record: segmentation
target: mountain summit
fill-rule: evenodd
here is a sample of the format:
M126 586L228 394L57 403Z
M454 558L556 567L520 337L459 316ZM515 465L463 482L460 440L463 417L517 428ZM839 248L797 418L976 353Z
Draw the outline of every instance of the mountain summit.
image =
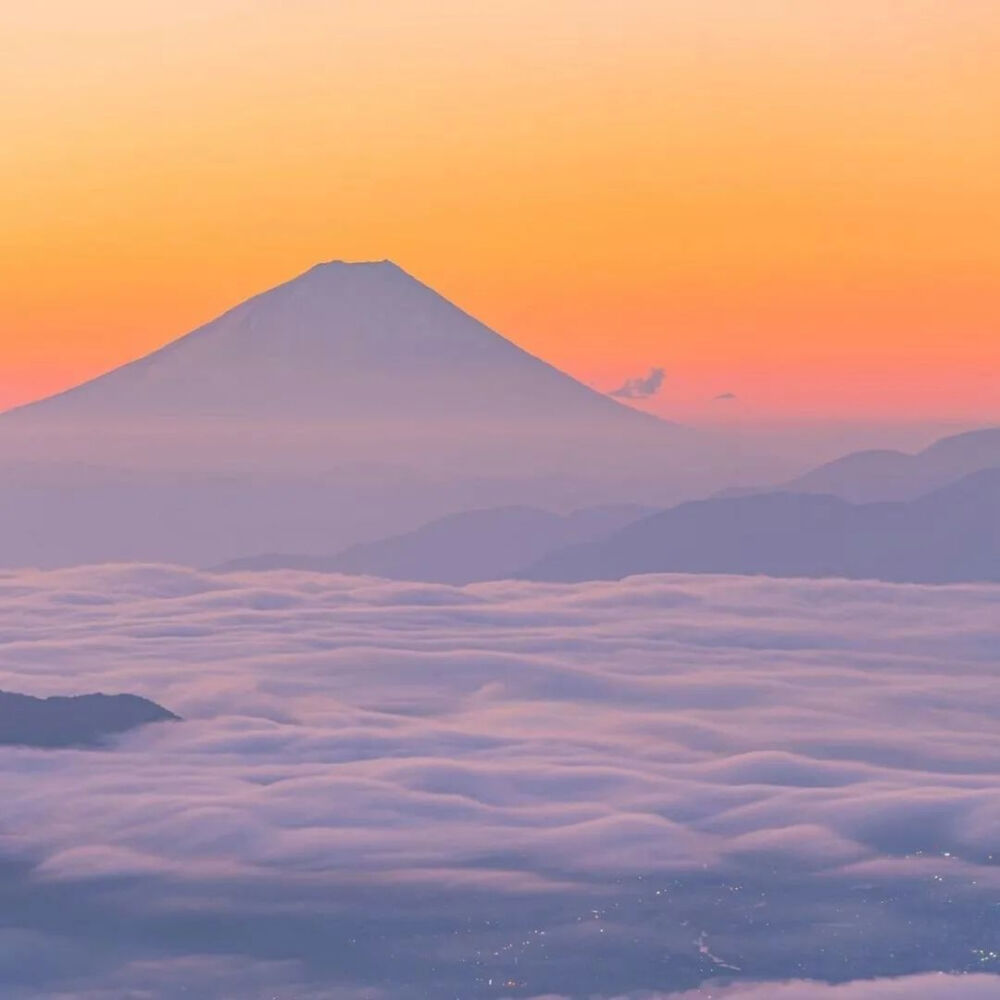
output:
M417 419L607 421L626 426L651 423L655 419L625 407L592 390L501 337L389 261L354 263L336 261L317 265L296 278L256 296L160 350L73 389L17 411L39 417L117 417L135 421L153 417L196 418L351 420Z

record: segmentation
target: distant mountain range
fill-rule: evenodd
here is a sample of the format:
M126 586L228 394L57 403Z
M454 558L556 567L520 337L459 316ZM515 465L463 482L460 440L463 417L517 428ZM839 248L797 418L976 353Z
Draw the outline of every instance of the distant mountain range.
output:
M990 427L942 438L922 451L912 454L891 450L871 450L855 452L820 466L778 487L741 488L722 491L719 496L737 496L781 490L786 492L828 494L856 503L913 499L980 469L1000 466L1000 427Z
M697 500L656 512L634 504L584 509L567 516L527 507L490 508L459 513L431 521L416 530L348 548L333 555L264 555L235 560L220 567L223 571L297 569L456 584L513 577L555 581L621 578L632 574L663 572L758 574L774 576L831 576L934 583L1000 579L1000 465L980 470L913 500L854 503L833 495L787 490ZM988 444L998 437L989 431L946 440L922 455L960 455L971 462L974 451L989 460ZM859 469L852 455L844 467Z
M109 695L97 694L64 697L58 696L42 698L0 691L0 745L20 745L45 748L92 747L103 745L109 738L146 724L164 721L179 721L177 716L149 700L130 694Z
M531 507L504 507L468 511L437 519L411 532L364 544L355 545L331 556L264 555L235 560L218 568L223 571L247 571L289 569L377 576L392 579L461 584L509 577L553 549L604 536L648 514L653 510L632 504L581 509L565 516Z
M758 574L779 577L842 577L904 582L943 583L966 581L1000 581L1000 468L982 470L915 500L854 504L832 495L780 492L689 502L642 519L598 541L572 546L547 554L519 575L529 579L562 582L622 578L630 575L671 572L694 573Z
M46 567L109 561L162 561L211 566L257 553L303 553L298 565L455 582L506 576L547 560L552 549L593 542L625 525L615 520L624 505L662 509L711 495L731 481L725 441L651 417L596 392L492 331L390 262L326 263L257 296L160 350L58 395L0 415L0 565ZM784 493L825 495L853 503L912 500L979 469L1000 465L1000 427L945 439L919 453L860 452L828 464L784 485ZM725 517L743 518L753 507L723 508L700 529L720 535L684 541L691 565L718 565L722 538L740 545ZM805 501L795 501L798 519L816 535L824 522L811 523ZM762 554L759 560L732 557L736 565L790 565ZM288 565L293 556L253 557L253 565ZM720 500L744 499L767 490L729 490ZM803 573L834 564L825 554L818 565L800 557ZM553 515L572 508L601 508L605 514Z
M413 531L348 548L331 556L267 555L240 559L223 565L222 570L300 569L456 584L513 577L554 581L608 579L654 572L721 573L816 577L824 576L936 583L1000 579L1000 466L980 469L914 499L857 503L810 489L837 479L859 493L904 489L903 478L887 478L881 452L868 452L850 456L808 474L785 489L717 496L656 511L636 505L598 507L561 515L533 508L505 507L474 510L437 519ZM998 428L949 437L902 463L910 471L904 488L914 490L919 476L928 481L991 459L1000 439ZM871 483L865 484L864 469L873 470Z

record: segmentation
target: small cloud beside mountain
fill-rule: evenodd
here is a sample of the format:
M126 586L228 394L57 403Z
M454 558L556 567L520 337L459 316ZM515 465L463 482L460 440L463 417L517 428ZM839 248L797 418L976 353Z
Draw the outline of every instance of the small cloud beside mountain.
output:
M627 399L640 399L652 397L658 393L664 383L665 373L664 368L653 367L646 376L628 377L620 387L607 393L612 397Z

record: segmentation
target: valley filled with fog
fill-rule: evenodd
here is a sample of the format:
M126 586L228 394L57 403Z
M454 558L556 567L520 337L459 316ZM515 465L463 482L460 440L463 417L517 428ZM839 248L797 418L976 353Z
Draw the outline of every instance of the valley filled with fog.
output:
M502 582L456 587L287 571L212 574L167 565L6 572L0 578L0 688L45 694L130 690L167 707L184 721L154 722L101 749L0 748L4 810L0 971L9 997L363 997L788 997L796 1000L986 998L1000 986L996 945L1000 748L995 667L1000 634L1000 591L988 585L939 587L709 576L654 576L572 585Z

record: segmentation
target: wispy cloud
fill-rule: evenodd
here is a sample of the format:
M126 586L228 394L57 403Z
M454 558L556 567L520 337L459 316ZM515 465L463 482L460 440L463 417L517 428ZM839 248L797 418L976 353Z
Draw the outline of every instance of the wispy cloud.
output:
M648 375L629 378L618 388L608 393L610 396L628 399L637 399L650 397L658 393L664 383L665 373L663 368L655 367L650 369Z

